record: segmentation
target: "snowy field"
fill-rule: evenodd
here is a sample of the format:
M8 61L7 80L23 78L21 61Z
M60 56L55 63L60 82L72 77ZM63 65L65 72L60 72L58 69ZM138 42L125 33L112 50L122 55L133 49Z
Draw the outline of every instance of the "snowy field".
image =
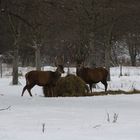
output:
M16 86L11 86L11 80L10 71L5 71L4 75L3 73L3 78L0 78L0 140L67 140L132 140L140 140L140 94L128 95L110 95L104 96L82 97L66 97L44 98L42 92L42 88L36 86L32 89L33 97L29 97L28 93L25 91L24 97L20 97L22 89L25 84L25 79L21 76L19 79L20 84ZM111 68L111 80L109 83L109 90L124 90L128 91L136 89L140 91L140 67L135 68L129 67L123 67L123 76L119 78L119 69L119 67ZM94 90L99 91L105 90L101 83L99 83ZM24 75L28 71L31 69L27 68L20 68L20 72ZM71 67L71 73L75 73L75 69ZM45 69L49 69L47 66Z

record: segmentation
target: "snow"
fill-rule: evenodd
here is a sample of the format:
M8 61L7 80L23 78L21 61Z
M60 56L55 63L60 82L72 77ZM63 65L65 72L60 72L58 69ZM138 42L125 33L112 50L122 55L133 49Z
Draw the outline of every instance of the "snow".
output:
M33 97L30 97L26 91L23 97L20 96L22 91L23 86L25 85L25 81L24 76L19 78L20 85L15 86L11 85L11 77L4 76L3 78L0 78L0 109L6 109L4 110L0 110L0 140L54 140L95 140L139 140L140 138L140 98L140 94L126 95L121 94L121 95L91 96L93 97L64 97L44 98L42 92L42 88L36 86L32 89ZM123 70L123 76L119 78L119 68L117 67L115 68L111 68L111 80L109 83L109 89L116 90L123 89L128 91L134 88L140 89L140 68L124 67ZM103 90L104 87L99 83L96 90L98 91ZM21 72L23 72L23 75L30 69L24 69L20 68ZM76 70L72 67L71 71L73 74ZM115 120L114 118L115 114L119 115ZM9 109L5 108L9 107Z

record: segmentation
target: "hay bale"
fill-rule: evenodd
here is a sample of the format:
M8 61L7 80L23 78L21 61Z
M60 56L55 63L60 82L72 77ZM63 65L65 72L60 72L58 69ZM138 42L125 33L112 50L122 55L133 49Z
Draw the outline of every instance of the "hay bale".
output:
M87 85L85 83L80 77L73 75L69 75L65 77L61 77L57 82L56 86L54 88L54 94L53 96L57 97L60 96L83 96L87 95L88 89ZM53 97L51 96L53 95L49 95L47 91L47 87L43 87L43 93L45 97Z
M65 77L59 79L56 85L55 90L55 95L60 96L85 96L86 92L88 88L84 81L79 77L74 75L69 75Z

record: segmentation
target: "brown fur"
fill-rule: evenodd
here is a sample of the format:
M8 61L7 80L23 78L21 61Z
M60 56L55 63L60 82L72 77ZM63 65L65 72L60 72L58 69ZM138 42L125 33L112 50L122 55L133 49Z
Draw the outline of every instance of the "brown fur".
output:
M38 70L31 71L27 73L26 74L25 76L26 80L26 84L24 88L23 87L22 95L21 95L22 97L24 93L26 89L27 89L30 95L31 96L32 96L31 91L31 90L35 85L42 86L47 86L48 88L48 92L53 95L53 88L55 85L57 81L61 76L61 73L64 73L63 66L59 65L56 70L55 72L51 71L36 71Z
M91 69L93 68L78 67L77 66L76 72L77 76L78 76L88 84L89 84L91 92L92 92L92 85L95 83L102 82L102 85L103 83L105 87L105 91L107 91L107 80L108 72L105 68L101 67L95 68Z

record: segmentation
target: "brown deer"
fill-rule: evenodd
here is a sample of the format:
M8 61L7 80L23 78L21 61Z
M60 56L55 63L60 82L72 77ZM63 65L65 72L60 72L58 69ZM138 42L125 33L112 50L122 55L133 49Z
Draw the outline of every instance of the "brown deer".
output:
M103 85L104 83L105 89L106 92L107 90L107 85L108 87L107 80L108 72L105 68L101 67L95 68L89 68L85 67L80 64L78 64L76 70L76 72L77 76L78 76L84 81L88 84L89 84L90 90L92 94L92 85L96 83L101 82Z
M48 89L49 95L50 93L53 97L53 89L56 84L57 80L60 78L62 73L64 73L64 69L62 64L57 64L57 68L55 72L51 71L39 71L37 70L31 71L27 73L26 74L25 76L26 80L26 84L24 88L23 89L21 96L23 96L24 93L27 88L27 92L28 91L30 96L32 96L31 91L31 90L35 85L42 86L46 86Z

